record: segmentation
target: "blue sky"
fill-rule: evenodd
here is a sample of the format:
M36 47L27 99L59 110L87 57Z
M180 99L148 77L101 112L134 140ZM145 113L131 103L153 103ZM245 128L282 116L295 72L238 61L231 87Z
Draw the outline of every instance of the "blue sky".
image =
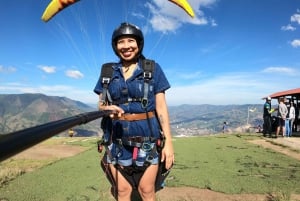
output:
M145 38L144 56L154 59L162 66L172 86L166 93L169 105L192 104L215 104L219 105L234 104L249 104L264 103L260 98L276 92L300 87L300 1L294 0L189 0L196 14L195 18L190 18L183 10L166 0L82 0L63 10L47 23L40 19L50 0L0 1L0 94L41 93L48 95L63 96L86 103L96 103L98 99L97 95L92 92L97 81L102 63L118 60L111 49L111 33L122 22L126 21L136 24L143 30Z

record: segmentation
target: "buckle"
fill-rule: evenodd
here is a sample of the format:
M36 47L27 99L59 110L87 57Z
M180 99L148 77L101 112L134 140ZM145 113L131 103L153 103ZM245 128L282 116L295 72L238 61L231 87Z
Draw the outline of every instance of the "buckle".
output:
M144 79L151 79L152 77L152 73L150 72L144 72Z
M110 80L111 79L107 77L103 77L102 79L102 83L105 84L109 84Z
M128 137L128 141L131 141L135 143L143 143L144 141L144 137L138 136L134 137Z
M116 141L118 144L118 145L122 146L123 144L122 139L117 138Z
M144 142L141 147L142 150L146 152L150 152L152 150L152 146L150 142Z
M144 98L141 100L142 107L145 108L147 107L148 103L148 99Z

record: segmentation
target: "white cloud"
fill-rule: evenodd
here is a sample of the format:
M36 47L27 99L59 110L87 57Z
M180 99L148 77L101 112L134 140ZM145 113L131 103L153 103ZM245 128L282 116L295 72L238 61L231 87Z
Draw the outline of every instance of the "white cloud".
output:
M296 48L299 47L300 47L300 39L296 39L292 41L291 44L292 46Z
M51 94L54 92L56 93L56 92L60 93L64 93L73 89L72 88L71 86L63 85L55 85L51 86L44 85L40 86L35 90L37 90L42 93Z
M40 69L46 73L50 73L49 74L57 72L56 71L56 67L52 66L43 66L41 65L37 67L41 68Z
M290 24L289 24L285 26L283 26L282 25L281 30L286 31L294 31L297 29L294 27Z
M5 67L0 65L0 73L13 73L17 71L18 70L14 67Z
M218 25L214 19L211 19L211 24L213 27L218 26Z
M133 12L132 15L133 16L140 19L144 19L145 18L143 14L135 12Z
M65 72L66 76L77 79L83 78L84 76L80 71L76 70L68 70Z
M300 24L300 14L295 14L291 16L291 22L295 22L299 24Z
M201 84L193 84L188 86L184 86L174 87L167 91L167 98L170 105L185 104L218 104L222 105L231 104L239 104L254 103L259 101L263 89L260 83L256 80L245 74L235 74L229 75L230 74L214 77L214 78L202 81Z
M0 85L0 90L1 94L9 93L7 94L14 93L12 94L17 93L35 93L36 91L34 87L29 87L23 84L19 83L2 83L2 85Z
M154 30L163 32L164 33L168 32L172 32L180 27L182 25L178 21L173 18L172 18L165 16L161 16L158 14L154 16L150 21Z
M216 0L191 0L189 1L195 13L195 17L191 18L185 11L176 5L165 0L154 0L152 4L148 2L145 4L149 9L152 15L149 21L150 21L151 25L154 30L163 32L164 33L170 32L174 32L185 23L197 25L206 25L210 22L204 14L204 12L199 9L201 4L201 7L207 7L212 5L216 3ZM214 19L210 19L211 26L215 26L217 25Z
M31 93L40 93L51 96L56 96L67 97L71 99L80 101L86 103L97 103L98 100L98 96L89 89L80 89L80 88L76 86L76 87L65 85L48 85L50 86L44 85L40 86L26 85L22 83L2 83L0 86L0 93L3 94L10 94Z
M192 104L211 104L216 105L239 104L258 104L262 103L261 98L276 92L299 87L297 83L297 76L285 76L281 74L270 74L270 76L266 76L265 73L243 72L234 73L221 75L201 81L201 83L196 83L185 86L174 86L166 92L167 98L167 102L169 105Z
M63 85L46 86L35 86L27 85L23 83L18 83L14 82L16 83L4 83L4 84L0 86L0 91L6 93L38 93L51 94L52 92L59 93L64 93L67 91L71 90L71 87Z
M196 79L194 80L198 80L198 79L203 76L203 72L199 71L195 71L197 72L188 73L184 72L180 72L172 73L174 75L171 77L175 77L176 80L178 80L178 79L182 81L183 80L188 80L190 81Z
M261 72L266 73L276 73L283 74L292 75L296 75L297 73L298 72L294 69L289 67L270 67L266 68Z

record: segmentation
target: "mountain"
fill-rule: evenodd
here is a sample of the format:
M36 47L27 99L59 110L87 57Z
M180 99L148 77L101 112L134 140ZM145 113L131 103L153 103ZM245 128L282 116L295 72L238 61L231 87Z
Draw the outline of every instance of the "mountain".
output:
M8 133L42 124L58 120L72 116L82 113L97 110L81 102L72 100L64 97L52 96L48 96L41 94L9 94L7 95L0 95L0 134ZM97 135L99 131L99 122L95 121L88 124L79 126L75 130L77 129L81 131L78 135ZM63 135L67 135L67 132L60 134Z
M262 113L263 104L247 105L214 105L204 104L202 105L191 105L169 106L169 110L171 127L173 135L185 135L189 136L198 135L219 133L222 132L223 123L226 121L229 131L245 131L251 127L256 127L263 124ZM9 95L0 95L0 134L8 133L38 125L57 120L69 117L82 113L96 110L96 108L87 105L81 102L72 100L64 97L52 96L48 96L41 94L11 94ZM76 136L90 136L101 135L102 131L99 127L100 123L99 119L86 124L74 128ZM65 132L59 135L69 135Z
M212 134L221 132L225 121L230 131L245 131L251 127L256 127L263 124L262 113L263 104L233 105L214 105L205 104L201 105L185 105L175 106L169 107L170 121L173 135L191 135Z

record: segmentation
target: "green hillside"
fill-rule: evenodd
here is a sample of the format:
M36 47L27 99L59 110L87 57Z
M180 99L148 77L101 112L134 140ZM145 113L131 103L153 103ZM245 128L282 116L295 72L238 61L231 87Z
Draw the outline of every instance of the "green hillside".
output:
M171 125L173 135L187 135L191 136L198 135L205 135L214 133L218 133L222 131L223 122L228 122L228 128L232 131L241 131L246 126L255 126L262 125L262 105L257 104L237 105L214 105L204 104L202 105L188 105L170 106L169 109ZM0 134L8 133L53 121L58 120L89 111L96 110L96 109L78 101L72 100L64 97L48 96L41 94L11 94L7 95L0 95ZM77 136L96 136L102 133L99 127L100 121L96 120L76 128ZM63 133L60 135L67 135L67 133ZM252 112L248 112L250 108Z
M9 133L39 125L53 121L55 121L72 116L82 113L92 111L96 109L78 101L75 101L64 97L52 96L48 96L41 94L11 94L5 95L1 94L0 97L0 134ZM96 136L100 132L99 125L99 121L95 121L88 124L77 127L75 129L77 136L89 136L93 135ZM67 133L61 133L61 135L67 135Z

